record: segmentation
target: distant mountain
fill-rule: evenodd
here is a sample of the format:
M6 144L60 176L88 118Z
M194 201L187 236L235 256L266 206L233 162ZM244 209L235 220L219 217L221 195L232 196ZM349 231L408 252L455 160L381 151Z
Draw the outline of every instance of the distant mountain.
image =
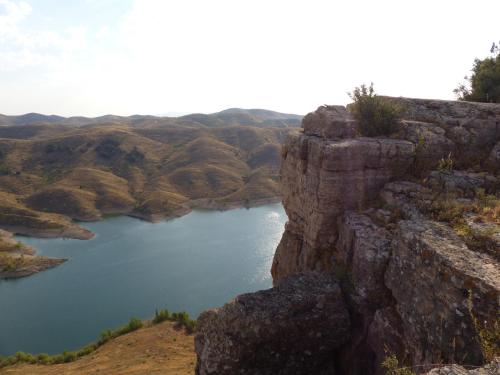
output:
M216 115L231 114L247 114L258 118L265 119L285 120L288 119L296 119L301 120L303 116L302 115L290 114L282 113L269 110L261 109L249 109L235 108L231 108L215 113Z
M302 116L293 114L287 114L261 109L248 109L232 108L215 113L209 114L192 114L180 117L180 119L189 120L196 122L209 127L240 126L271 127L296 127L300 126Z
M65 118L60 116L52 115L45 115L37 113L29 113L24 115L16 116L12 116L0 115L0 125L30 125L38 123L58 123L64 120Z
M38 125L43 124L79 126L97 124L123 124L137 126L154 124L159 125L188 125L198 127L254 126L255 127L299 127L302 117L301 115L281 113L262 109L249 109L232 108L210 114L192 114L176 117L167 117L144 115L121 116L107 115L93 118L80 116L66 117L33 113L17 116L0 115L0 126L29 125Z

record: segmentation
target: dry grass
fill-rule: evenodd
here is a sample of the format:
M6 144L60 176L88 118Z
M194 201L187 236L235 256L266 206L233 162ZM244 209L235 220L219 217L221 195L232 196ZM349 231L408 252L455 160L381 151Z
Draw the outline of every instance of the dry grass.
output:
M493 195L484 194L484 190L480 189L476 193L474 199L462 201L450 197L443 199L436 199L430 206L426 208L427 213L435 220L449 223L456 232L464 241L471 250L489 254L497 258L500 257L500 250L498 247L498 241L494 237L500 229L500 199Z
M97 351L74 362L66 364L50 365L18 365L0 369L0 375L94 375L98 374L115 375L151 375L158 374L181 375L193 375L196 361L194 350L194 339L192 335L188 335L182 330L175 329L173 322L165 322L160 324L138 330L112 340L98 349Z
M185 211L191 200L206 198L233 203L274 198L279 192L276 184L280 161L279 148L287 134L295 130L291 128L262 128L243 126L208 128L188 117L171 123L159 124L147 121L139 127L127 123L115 124L99 124L82 127L39 126L35 128L14 127L1 130L10 139L0 139L1 163L9 168L9 173L0 176L0 209L3 207L1 194L9 193L17 208L38 218L49 212L57 213L81 220L95 220L107 213L130 214L142 217L164 217ZM1 216L0 225L5 224L8 218Z

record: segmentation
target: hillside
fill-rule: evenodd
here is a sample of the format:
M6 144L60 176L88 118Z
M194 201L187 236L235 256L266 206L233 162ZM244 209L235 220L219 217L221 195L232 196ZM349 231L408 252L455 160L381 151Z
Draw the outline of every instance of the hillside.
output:
M96 351L74 362L54 365L33 365L23 364L0 369L0 375L78 375L82 374L131 375L158 374L181 375L193 375L196 361L193 336L185 333L183 329L176 329L173 322L166 322L138 330L111 340Z
M16 125L0 126L0 228L14 233L44 237L68 237L82 239L91 238L92 234L72 221L96 221L107 215L124 214L151 221L156 221L184 215L196 207L217 209L260 204L278 200L280 195L279 182L280 148L287 135L298 128L288 126L298 121L296 116L261 110L229 110L211 115L191 115L178 118L156 118L149 116L135 116L124 118L107 116L92 121L116 121L103 123L74 126L69 125L88 121L32 114L7 119Z

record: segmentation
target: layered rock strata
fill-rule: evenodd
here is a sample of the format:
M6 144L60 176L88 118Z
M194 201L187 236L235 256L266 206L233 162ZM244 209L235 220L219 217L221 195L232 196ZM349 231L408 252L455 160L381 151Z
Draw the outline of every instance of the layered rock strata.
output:
M491 354L485 347L489 345L498 348L498 343L486 343L484 337L495 337L494 331L500 324L500 269L499 260L500 244L498 152L500 137L500 105L399 98L387 98L406 109L399 132L387 138L367 138L358 136L356 119L342 106L324 106L303 119L303 133L290 135L283 148L282 179L283 201L289 220L273 261L272 274L276 289L268 298L279 302L281 283L307 271L335 277L342 288L342 299L335 299L335 305L345 305L349 314L350 327L347 342L340 346L331 346L331 356L323 370L344 374L383 374L381 363L388 354L395 354L403 364L420 368L438 363L454 363L477 366L483 364ZM201 355L209 342L213 345L228 332L220 328L230 324L248 333L253 325L239 325L246 315L233 309L229 319L226 306L210 319L202 318L197 348L200 369L204 368L208 357ZM294 346L301 341L293 334L287 338L286 331L294 332L292 323L280 332L281 347ZM226 374L264 374L233 364ZM252 300L252 308L268 309L262 302ZM267 342L264 334L253 338L253 342ZM219 368L228 361L219 356L216 361ZM314 351L305 363L316 363ZM259 366L266 369L267 358L262 357ZM238 355L244 357L249 350L243 348ZM289 321L286 314L279 319ZM207 370L199 373L220 373Z

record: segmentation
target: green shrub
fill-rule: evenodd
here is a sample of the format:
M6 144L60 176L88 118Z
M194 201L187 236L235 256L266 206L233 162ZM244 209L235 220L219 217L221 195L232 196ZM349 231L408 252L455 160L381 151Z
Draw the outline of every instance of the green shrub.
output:
M52 363L55 364L59 364L64 363L64 356L61 354L56 355L52 356Z
M460 84L458 88L454 90L459 100L479 102L489 102L500 103L500 50L498 45L494 43L493 44L490 50L491 56L482 60L478 59L475 59L471 77L464 77L468 82L464 84Z
M183 311L182 312L174 313L172 315L171 321L172 320L178 323L178 325L185 328L187 333L189 334L193 333L196 329L197 324L196 320L192 320L187 312Z
M98 343L92 343L94 344L90 344L81 349L76 352L77 357L82 357L91 353L98 349L99 345Z
M170 312L166 309L164 310L157 311L155 312L155 316L153 319L153 324L157 324L171 319L171 317Z
M416 375L410 368L406 367L400 367L399 362L395 354L390 354L388 355L387 355L382 363L382 367L387 370L386 371L386 375Z
M52 363L51 356L45 353L41 353L37 355L37 362L41 364L47 365Z
M17 352L15 355L16 361L22 363L36 363L36 358L31 354L23 352Z
M102 332L98 341L90 344L75 352L65 351L61 354L51 356L45 353L39 354L35 356L29 353L19 352L12 356L6 357L0 357L0 368L13 365L20 363L45 364L43 365L58 364L72 362L83 356L90 354L109 341L117 337L142 328L144 324L139 318L131 318L128 324L116 330L106 330ZM165 321L170 321L177 322L179 326L184 327L189 334L193 333L196 329L196 320L192 320L187 312L171 313L167 309L156 311L154 319L151 321L155 324Z
M113 334L114 333L110 330L108 329L101 332L100 339L98 342L100 346L107 342L114 337Z
M75 352L72 352L64 351L62 355L63 359L63 362L66 363L72 362L76 360L77 358L77 356Z
M153 324L157 324L166 321L171 321L176 322L178 326L185 328L188 334L192 334L196 329L197 324L196 320L192 320L187 312L184 311L171 313L167 310L157 310L154 317L152 321Z
M377 136L387 136L399 130L400 121L404 111L400 106L386 99L376 95L372 84L368 87L364 84L356 88L349 95L353 102L348 108L358 121L359 125L359 131L361 135L370 137Z
M132 318L131 318L127 326L126 327L127 332L131 332L139 329L143 327L143 322L139 319L134 317Z

